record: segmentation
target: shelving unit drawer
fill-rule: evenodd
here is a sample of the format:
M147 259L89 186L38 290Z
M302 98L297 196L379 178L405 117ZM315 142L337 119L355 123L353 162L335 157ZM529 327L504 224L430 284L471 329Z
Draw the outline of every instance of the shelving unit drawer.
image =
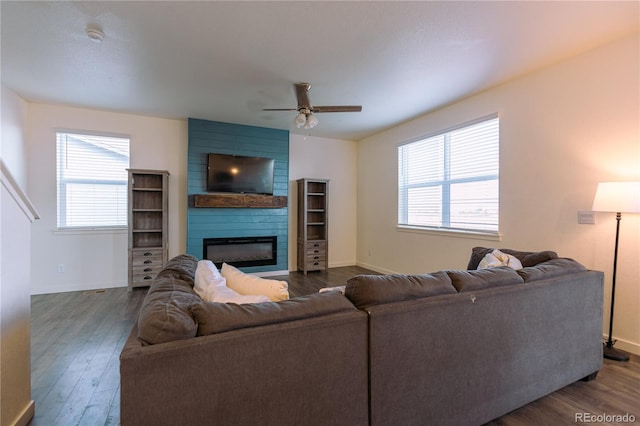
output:
M161 262L158 262L154 265L133 266L132 271L134 277L138 275L155 275L161 271L163 266Z
M306 266L306 270L310 271L313 270L324 270L326 267L326 260L321 260L323 261L317 260L319 261L307 261Z
M326 254L326 248L327 246L326 241L316 241L312 242L306 242L305 245L305 252L307 255L318 254Z
M323 252L322 254L317 254L307 255L306 258L306 263L309 264L313 264L318 262L322 262L326 263L326 256Z
M151 267L162 266L164 258L163 253L163 249L159 248L158 249L136 250L132 250L132 267L134 268L144 266Z
M153 272L155 273L142 273L136 274L135 272L132 276L132 286L135 287L140 285L145 286L147 286L151 285L157 274L157 272Z

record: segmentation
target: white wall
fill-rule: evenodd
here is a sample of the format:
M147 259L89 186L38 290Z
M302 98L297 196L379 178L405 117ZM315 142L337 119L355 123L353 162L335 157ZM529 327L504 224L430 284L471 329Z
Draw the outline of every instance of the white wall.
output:
M186 242L186 213L187 121L156 118L35 103L29 107L28 169L29 192L33 201L38 207L42 219L33 226L31 247L32 265L32 294L127 286L127 231L101 233L95 232L56 232L56 186L55 133L57 129L62 129L130 135L130 168L169 170L169 257L185 252ZM64 264L64 273L59 273L57 267Z
M356 150L357 146L355 142L350 141L295 135L291 134L290 138L289 203L289 270L295 270L297 263L297 178L317 178L330 179L329 186L329 256L328 261L329 267L349 266L356 264Z
M524 250L554 249L561 256L574 258L590 268L605 271L604 329L608 329L608 314L615 227L614 214L597 213L597 225L577 224L577 211L590 210L598 181L640 180L640 50L639 35L635 34L587 53L515 80L359 142L358 147L358 234L357 259L359 264L387 272L422 273L447 268L465 268L473 246L506 247ZM500 113L501 136L500 241L493 241L403 232L396 229L397 219L397 143L437 131L494 112ZM618 347L640 353L640 215L623 215L618 270L614 335L619 340Z
M30 262L30 229L35 218L33 208L26 195L26 161L25 154L26 138L27 104L14 93L2 86L1 91L2 108L1 113L2 144L1 149L2 166L0 196L0 394L0 425L26 424L33 415L34 405L31 399L30 368Z

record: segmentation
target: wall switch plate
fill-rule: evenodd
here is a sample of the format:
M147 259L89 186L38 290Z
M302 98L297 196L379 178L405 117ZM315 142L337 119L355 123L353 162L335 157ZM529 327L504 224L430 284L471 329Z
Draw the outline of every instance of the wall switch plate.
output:
M581 224L595 224L595 212L591 211L578 211L578 223Z

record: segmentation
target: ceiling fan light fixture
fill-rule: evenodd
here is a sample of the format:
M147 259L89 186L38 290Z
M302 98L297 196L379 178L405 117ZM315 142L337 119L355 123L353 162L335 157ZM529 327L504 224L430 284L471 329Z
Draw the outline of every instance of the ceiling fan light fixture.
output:
M319 124L319 120L315 117L314 112L319 113L350 112L360 112L363 106L357 105L346 105L320 106L312 107L307 93L310 87L310 83L294 83L298 104L297 108L263 108L263 111L298 111L293 121L297 128L311 129L315 127Z
M294 120L295 125L296 123L297 128L300 128L306 125L307 119L306 115L302 112L300 112L296 117Z
M309 129L313 128L318 125L319 122L317 118L312 113L307 116L307 118L306 123L304 127L305 129Z

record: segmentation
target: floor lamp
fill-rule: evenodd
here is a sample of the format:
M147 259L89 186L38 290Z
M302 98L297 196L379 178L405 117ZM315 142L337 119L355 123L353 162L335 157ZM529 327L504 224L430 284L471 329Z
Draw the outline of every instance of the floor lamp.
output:
M592 208L593 211L608 212L616 212L616 233L614 255L612 281L612 289L608 338L603 347L603 354L605 358L620 361L628 361L629 357L627 353L613 347L614 343L612 337L616 280L617 260L621 213L640 213L640 182L604 182L598 184Z

